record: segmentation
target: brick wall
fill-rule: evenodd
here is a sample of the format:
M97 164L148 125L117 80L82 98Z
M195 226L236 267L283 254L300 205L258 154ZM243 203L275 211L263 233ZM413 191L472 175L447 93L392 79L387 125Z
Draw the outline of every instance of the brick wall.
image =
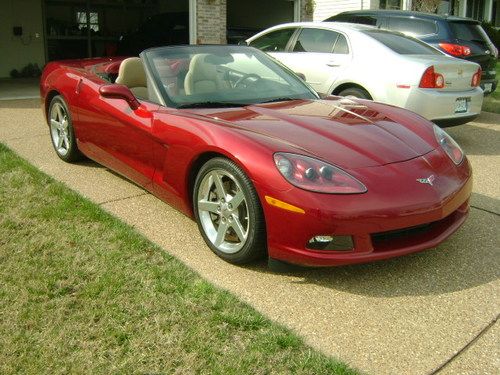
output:
M197 44L226 44L226 0L197 0L196 7L197 17Z
M196 31L196 36L197 44L227 44L226 31L227 5L227 0L196 0L196 16L197 20ZM307 0L301 0L301 21L313 21L313 13L311 7L311 2ZM244 0L248 2L252 0Z

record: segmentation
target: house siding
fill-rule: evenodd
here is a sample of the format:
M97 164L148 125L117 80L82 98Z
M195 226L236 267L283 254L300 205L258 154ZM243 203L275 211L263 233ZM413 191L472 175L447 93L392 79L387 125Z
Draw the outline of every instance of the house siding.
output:
M329 17L345 11L353 10L366 9L378 9L379 0L315 0L316 5L314 10L313 19L315 21L321 21Z

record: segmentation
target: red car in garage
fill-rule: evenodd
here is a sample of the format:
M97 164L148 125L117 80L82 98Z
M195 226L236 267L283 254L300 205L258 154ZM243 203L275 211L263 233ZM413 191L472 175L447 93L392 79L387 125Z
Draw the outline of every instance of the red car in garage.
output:
M263 256L291 263L314 266L340 265L384 259L435 247L461 226L468 214L472 182L470 165L459 146L446 132L412 112L367 100L330 97L322 99L295 74L259 50L245 46L172 46L145 50L139 57L55 62L46 65L41 81L42 102L55 151L60 158L69 162L76 161L84 155L130 179L196 221L207 244L221 258L234 263L246 263Z

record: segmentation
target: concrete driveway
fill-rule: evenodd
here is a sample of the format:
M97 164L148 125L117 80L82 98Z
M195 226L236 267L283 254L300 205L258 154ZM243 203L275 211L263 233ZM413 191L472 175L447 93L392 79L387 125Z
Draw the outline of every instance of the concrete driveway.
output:
M276 274L269 271L265 263L247 267L237 267L224 262L211 253L199 234L195 223L136 186L90 161L74 165L64 164L53 152L38 100L0 101L0 141L43 171L64 183L134 227L211 282L235 294L264 314L300 334L313 347L367 373L386 374L498 374L500 370L500 332L498 324L500 287L500 116L484 115L475 123L448 130L465 149L474 167L475 184L470 217L464 226L447 242L435 249L397 259L371 264L338 268L300 270L287 274Z

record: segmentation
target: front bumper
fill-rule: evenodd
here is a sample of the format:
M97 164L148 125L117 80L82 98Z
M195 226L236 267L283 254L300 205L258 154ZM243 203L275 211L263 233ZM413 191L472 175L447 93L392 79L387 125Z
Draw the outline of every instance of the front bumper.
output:
M306 214L293 213L264 204L268 239L268 251L271 258L289 263L311 266L333 266L368 262L395 257L435 247L459 228L465 220L469 211L469 199L472 188L472 181L470 169L467 158L458 169L451 163L443 163L436 150L424 156L405 162L379 167L365 168L354 176L361 180L370 181L367 194L345 195L315 194L294 188L287 192L269 191L265 193L304 209ZM308 241L315 236L352 236L354 247L349 250L315 250L308 248ZM434 185L419 184L414 176L428 176L432 173L436 176Z

